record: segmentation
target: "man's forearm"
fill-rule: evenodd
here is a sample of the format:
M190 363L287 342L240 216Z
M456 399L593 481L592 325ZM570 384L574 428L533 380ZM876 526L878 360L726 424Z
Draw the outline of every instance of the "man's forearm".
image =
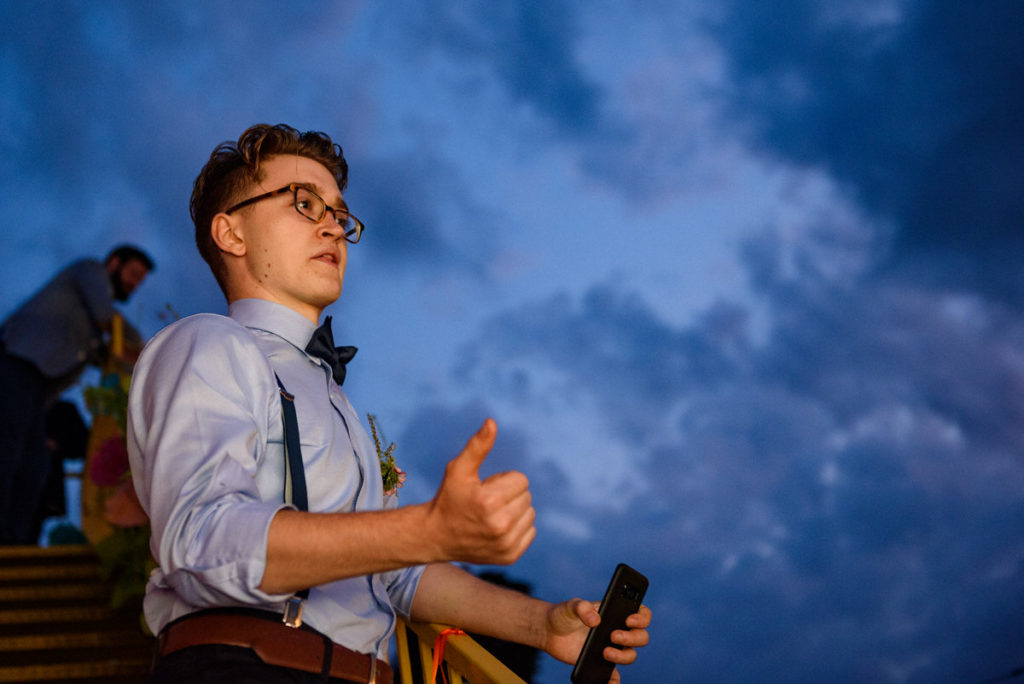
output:
M449 563L436 563L427 567L421 579L411 607L411 618L417 621L455 625L465 630L539 648L545 648L547 617L550 607L549 603L480 579Z
M266 566L260 588L269 593L287 593L345 578L381 572L436 561L442 552L425 526L426 513L424 504L386 511L328 514L313 514L281 509L274 517L269 528Z

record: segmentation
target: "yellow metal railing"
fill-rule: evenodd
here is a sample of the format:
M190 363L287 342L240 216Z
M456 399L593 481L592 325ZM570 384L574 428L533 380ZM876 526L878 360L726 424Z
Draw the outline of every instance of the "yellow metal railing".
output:
M110 350L109 356L111 360L120 359L124 354L124 320L121 315L115 314L111 320Z
M473 684L527 684L523 680L468 635L448 635L444 653L444 662L447 666L449 684L462 684L467 681ZM414 679L409 636L410 630L418 639L418 648L423 682L431 682L434 642L447 626L431 623L418 623L400 619L396 632L398 670L400 684L413 684Z

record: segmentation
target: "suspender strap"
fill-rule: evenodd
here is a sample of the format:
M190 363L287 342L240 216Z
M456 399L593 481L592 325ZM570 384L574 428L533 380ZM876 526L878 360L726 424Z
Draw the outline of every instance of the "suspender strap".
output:
M284 435L285 482L284 500L295 505L301 511L308 511L308 499L302 459L294 396L287 392L280 379L275 372L281 398ZM299 602L309 597L309 588L299 591L289 602L289 610L297 610L297 614L292 619L301 625L301 606L297 603L293 604L297 597ZM289 624L289 613L286 611L285 622Z
M308 511L308 502L306 485L302 460L299 433L293 395L287 392L276 373L275 374L282 403L282 413L284 425L284 450L286 467L285 478L285 501L294 504L300 511Z

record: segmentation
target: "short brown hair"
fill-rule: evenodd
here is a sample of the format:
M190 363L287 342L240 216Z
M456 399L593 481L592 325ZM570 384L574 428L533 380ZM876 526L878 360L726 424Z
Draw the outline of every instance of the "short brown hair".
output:
M133 245L125 244L121 244L110 251L105 260L105 264L108 265L116 258L122 264L132 260L138 261L151 273L155 268L155 264L152 258L145 252L141 249Z
M295 155L309 158L322 164L336 179L339 189L343 191L347 184L348 166L341 147L324 133L311 131L301 132L285 124L257 124L243 132L237 142L227 141L217 146L195 181L190 201L190 212L195 228L195 237L198 250L208 264L222 290L226 292L224 259L211 234L212 217L235 203L244 199L243 194L262 179L261 162L278 155Z

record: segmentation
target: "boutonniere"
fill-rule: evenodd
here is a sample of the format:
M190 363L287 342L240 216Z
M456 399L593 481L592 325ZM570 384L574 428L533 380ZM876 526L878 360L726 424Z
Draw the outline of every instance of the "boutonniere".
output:
M367 414L368 419L377 454L379 459L382 476L384 495L397 494L397 490L402 487L406 479L406 472L397 466L394 456L396 446L393 442L382 448L382 443L387 441L382 430L378 429L377 418L372 414Z

